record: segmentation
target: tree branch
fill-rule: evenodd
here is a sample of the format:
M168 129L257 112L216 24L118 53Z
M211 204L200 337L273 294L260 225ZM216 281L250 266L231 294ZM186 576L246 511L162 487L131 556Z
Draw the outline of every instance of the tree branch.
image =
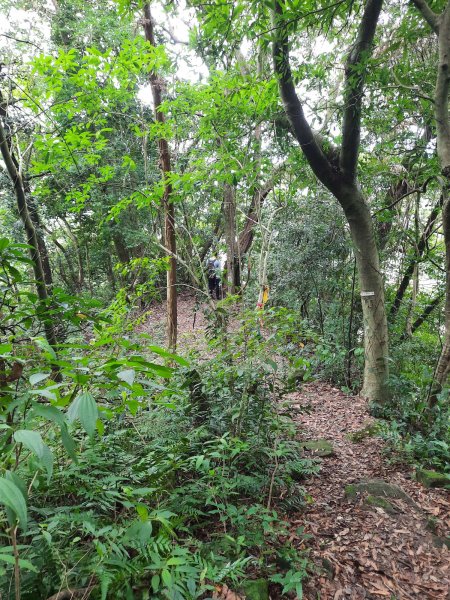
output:
M297 95L289 62L289 41L287 31L287 23L283 13L282 0L274 0L274 12L275 30L273 48L274 69L279 81L280 92L284 107L295 136L301 147L314 173L325 186L332 191L336 188L337 181L332 166L324 153L305 116L301 102Z
M443 198L441 195L439 200L432 210L427 220L426 224L416 248L416 252L414 256L410 261L397 291L390 313L390 318L393 319L398 312L403 299L410 282L414 269L416 265L422 257L426 248L427 242L433 231L433 226L436 221L441 209L443 202Z
M342 135L342 143L340 159L340 167L345 177L351 180L355 180L360 141L361 117L361 110L364 86L368 67L364 64L371 55L375 32L382 6L383 0L368 0L359 26L357 38L348 56L345 71L346 75L344 97L344 111Z
M442 292L436 297L427 305L422 313L416 320L413 324L411 328L411 334L414 334L417 329L425 322L427 318L433 311L441 302L445 294ZM403 340L407 339L408 335L405 331L401 336L399 340Z
M439 31L439 16L433 11L425 0L411 0L412 4L417 8L422 15L425 20L430 26L437 35Z
M272 190L275 182L273 177L264 185L257 188L254 193L249 208L247 212L244 226L238 237L238 243L239 255L241 256L247 253L251 246L254 235L254 227L259 221L259 216L260 208L265 199Z

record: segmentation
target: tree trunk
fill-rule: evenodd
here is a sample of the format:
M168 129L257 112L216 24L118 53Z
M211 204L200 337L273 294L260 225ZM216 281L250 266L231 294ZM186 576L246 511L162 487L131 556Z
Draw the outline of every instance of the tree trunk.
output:
M68 289L71 293L76 294L81 292L81 288L79 286L79 281L74 269L70 253L57 239L57 235L52 233L49 229L45 227L45 231L51 236L51 240L56 247L60 250L66 261L70 275L70 279L66 276L64 268L60 257L59 262L59 266L62 277Z
M411 327L411 337L417 329L421 327L428 317L441 302L444 294L440 294L434 298L425 308L422 313L414 322ZM406 331L401 335L400 340L406 340L408 336Z
M427 220L425 227L421 236L416 243L415 254L410 260L399 286L390 311L390 319L394 320L398 312L413 275L416 267L419 261L422 257L427 246L427 242L433 231L433 229L442 206L442 196L438 203L432 210Z
M164 242L169 262L169 267L167 273L167 329L168 345L174 352L177 342L177 301L176 278L176 247L175 224L175 210L172 195L172 186L168 177L171 171L171 164L169 147L167 139L160 137L158 143L160 166L164 183L164 191L162 201L164 213ZM154 105L155 121L164 125L165 119L164 113L159 109L162 103L162 89L161 80L155 72L151 70L150 81ZM146 39L151 45L155 46L152 17L149 4L145 4L143 25Z
M388 337L383 280L379 265L379 257L369 208L362 195L357 182L357 170L360 140L362 106L365 78L369 68L367 63L372 51L375 32L382 6L382 0L366 0L356 38L350 48L345 65L345 84L343 98L342 144L339 149L330 144L324 144L322 137L313 131L305 115L302 103L297 95L294 78L290 69L289 54L290 46L284 4L281 0L274 0L274 41L273 48L274 68L278 78L281 97L294 134L313 172L338 200L344 210L351 232L357 265L363 309L365 357L364 380L362 394L372 401L382 403L388 400Z
M49 298L45 280L45 276L40 253L38 240L35 228L31 219L26 199L25 189L21 175L17 169L9 148L6 134L2 123L0 120L0 145L1 153L9 175L14 187L19 214L24 226L28 244L30 245L30 254L33 261L33 268L37 293L39 300L45 308L48 308ZM57 337L53 323L48 317L41 317L47 341L52 347L56 348L57 344Z
M125 244L124 240L121 234L117 230L112 232L112 238L116 252L118 258L120 262L124 264L129 263L131 258L129 250Z
M212 234L206 241L205 244L200 253L200 265L203 270L205 260L212 247L213 250L222 236L223 232L224 208L224 200L223 198Z
M437 129L437 150L442 174L445 179L444 186L443 227L445 249L446 287L445 312L445 326L444 343L435 374L435 383L429 400L432 405L436 402L437 395L442 388L447 383L450 369L450 208L449 204L450 200L450 122L448 112L448 107L450 58L450 1L446 7L440 19L438 36L439 48L439 59L435 98L435 114Z
M443 206L442 213L445 250L446 284L445 315L445 328L444 341L440 357L435 371L434 378L429 397L429 402L432 406L436 403L438 395L448 380L450 369L450 205L450 125L449 112L450 66L450 1L439 16L430 7L425 0L412 0L412 2L421 13L423 17L438 37L438 63L434 105L437 137L437 152L444 181L443 186Z
M64 225L69 236L73 243L76 252L78 267L78 287L81 291L84 286L84 272L83 259L81 249L76 235L72 230L70 225L65 217L61 217L61 220Z
M228 293L232 295L238 292L238 286L240 277L238 272L240 268L238 264L239 260L236 237L236 214L235 189L230 183L224 183L224 213L225 235L227 250L227 281Z
M243 228L239 235L238 246L240 255L243 256L248 252L252 244L254 236L254 231L255 227L259 222L262 205L266 198L273 189L275 181L272 179L264 185L256 189L253 194L250 206L248 210Z
M371 216L369 208L358 187L352 186L344 190L338 199L342 206L349 224L356 260L363 313L365 362L362 394L373 402L383 403L389 398L388 385L389 370L388 365L388 333L384 297L384 283L379 264L379 258Z
M440 357L436 369L434 377L434 383L429 400L431 404L435 403L437 398L437 394L442 390L443 386L447 383L450 370L450 208L448 191L447 189L444 197L443 218L443 229L445 245L445 262L446 276L445 299L445 326L444 341Z
M26 198L31 221L32 221L36 233L36 237L41 258L44 275L44 280L49 292L51 292L53 281L52 271L50 263L48 251L44 236L42 231L43 229L40 217L35 203L32 199ZM24 181L24 186L25 194L30 193L30 189L28 184Z

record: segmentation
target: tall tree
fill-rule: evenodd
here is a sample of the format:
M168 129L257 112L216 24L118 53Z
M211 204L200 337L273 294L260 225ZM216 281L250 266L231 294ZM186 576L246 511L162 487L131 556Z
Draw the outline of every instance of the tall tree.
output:
M445 249L446 284L445 315L445 329L444 342L434 376L434 384L432 388L430 399L433 404L436 400L437 394L448 381L450 370L450 121L449 117L450 65L450 2L448 2L441 14L435 13L425 0L412 0L412 4L419 10L423 18L436 34L438 42L438 61L434 105L437 139L437 150L443 182L442 188L443 196L443 203L442 214Z
M175 207L173 201L173 189L170 181L171 167L171 160L168 140L161 134L158 139L159 156L164 188L162 202L164 214L164 243L169 262L169 267L167 273L167 326L168 344L171 349L175 351L177 340L177 321L176 256L175 213ZM162 99L162 81L153 68L150 73L150 81L154 105L155 119L157 123L164 125L165 117L161 109ZM149 4L145 4L143 24L146 40L155 48L155 41L152 17Z
M273 45L274 66L284 107L294 133L310 166L317 177L331 192L342 206L350 228L358 270L363 311L365 359L363 395L373 401L381 403L388 399L388 334L384 295L383 277L380 269L379 258L369 207L358 183L357 170L360 141L362 103L365 81L376 28L382 6L382 0L367 0L355 40L352 45L346 61L342 133L342 143L339 150L327 144L314 132L305 116L302 103L297 95L290 65L289 52L288 21L285 10L285 3L280 0L274 0L274 19L275 37Z
M35 226L31 217L27 199L25 186L19 166L11 147L5 128L3 119L6 113L6 110L2 103L0 107L0 150L9 176L13 185L16 198L18 211L23 224L28 244L30 247L30 255L33 262L33 267L36 289L39 300L43 307L45 316L46 309L49 307L50 300L46 282L46 277L38 237ZM47 341L55 349L57 345L57 338L54 324L50 318L43 316L42 321Z

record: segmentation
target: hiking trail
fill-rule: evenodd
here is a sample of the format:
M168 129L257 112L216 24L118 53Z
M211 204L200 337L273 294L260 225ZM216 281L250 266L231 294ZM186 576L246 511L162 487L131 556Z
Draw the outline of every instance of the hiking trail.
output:
M323 453L320 473L305 480L304 487L311 500L305 510L287 517L292 525L291 543L309 551L318 572L309 579L304 592L304 600L351 600L387 598L391 600L444 600L450 598L450 549L445 545L449 543L450 517L450 493L443 489L428 489L414 479L414 469L409 465L389 462L385 443L374 431L374 419L369 415L366 401L358 396L350 396L322 381L303 384L299 391L290 395L293 417L298 426L298 440L305 441L327 440L331 446L322 451L306 450L308 457ZM189 347L204 348L205 321L199 309L194 322L195 300L182 295L179 299L179 350ZM138 328L155 336L155 341L163 341L165 305L158 305L153 308L149 320ZM308 540L295 532L302 526Z

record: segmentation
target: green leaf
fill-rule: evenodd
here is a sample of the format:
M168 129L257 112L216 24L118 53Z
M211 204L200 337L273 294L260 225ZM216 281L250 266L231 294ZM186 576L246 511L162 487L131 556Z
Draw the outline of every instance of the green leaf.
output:
M46 379L50 376L50 373L47 374L43 373L35 373L30 376L29 381L31 385L34 385L39 382Z
M22 444L36 455L42 463L48 474L48 480L51 477L53 469L53 455L48 446L43 441L39 432L28 430L19 430L14 433L15 441Z
M152 530L152 524L148 521L144 522L140 521L135 521L128 529L126 533L126 538L129 540L137 541L142 544L147 544L151 538Z
M56 354L54 350L47 341L43 338L34 338L34 341L36 345L50 355L51 358L55 359L57 358Z
M189 366L190 363L185 359L175 354L170 353L165 350L164 349L157 346L149 346L148 349L152 352L157 354L163 357L167 358L176 362L182 366Z
M7 248L10 244L10 240L9 240L6 238L0 238L0 251L2 251Z
M68 418L71 423L78 419L81 424L90 437L94 436L98 414L98 410L94 397L88 392L86 392L77 396L70 406L67 413Z
M158 591L160 584L160 579L159 575L155 574L152 578L151 581L151 585L154 593L156 593Z
M12 482L4 478L0 478L0 502L8 508L12 510L17 517L22 528L25 530L27 525L27 509L25 499L19 488Z
M15 472L11 471L6 471L5 473L5 477L7 480L12 482L21 492L24 498L27 498L27 486L24 480L19 477Z
M161 574L162 578L162 580L166 586L170 588L172 585L172 578L171 574L167 569L163 569Z
M77 462L76 448L75 443L68 431L66 423L62 424L60 429L61 433L61 439L64 447L69 456L76 462Z
M59 425L65 424L65 416L57 407L53 406L49 406L35 403L37 404L33 404L32 415L39 416L56 423Z
M131 386L133 385L135 378L135 370L133 369L127 369L117 373L117 377Z
M37 573L39 572L37 568L29 561L24 559L19 559L18 563L20 568L23 569ZM15 565L15 557L11 555L8 555L0 553L0 560L9 564Z
M41 388L43 389L34 390L30 390L29 394L34 395L36 395L45 397L51 400L57 400L57 398L56 394L49 389L47 388Z

